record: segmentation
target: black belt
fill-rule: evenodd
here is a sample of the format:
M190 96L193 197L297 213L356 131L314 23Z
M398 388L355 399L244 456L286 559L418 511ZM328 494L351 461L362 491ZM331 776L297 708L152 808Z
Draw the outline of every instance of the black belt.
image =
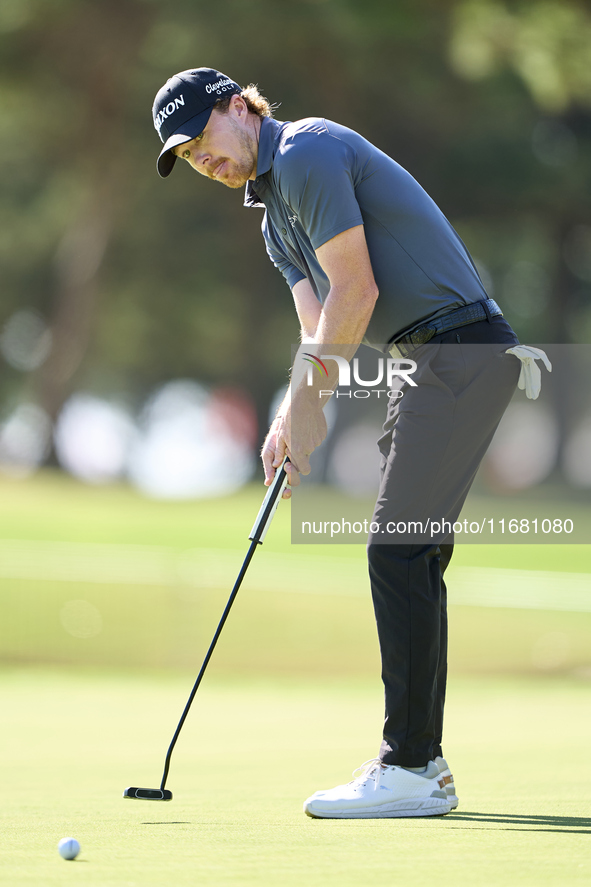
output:
M467 325L496 316L502 316L502 311L493 299L489 299L479 302L475 302L437 318L430 320L424 325L395 340L394 344L420 345L426 343L435 336L462 326Z

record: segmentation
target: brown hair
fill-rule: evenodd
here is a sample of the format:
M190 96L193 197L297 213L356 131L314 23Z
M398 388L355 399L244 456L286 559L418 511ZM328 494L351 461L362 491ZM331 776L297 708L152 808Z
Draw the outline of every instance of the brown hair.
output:
M263 96L259 92L257 85L251 84L240 93L247 106L249 111L260 117L273 117L274 112L278 106L277 104L272 104ZM231 100L232 96L227 96L215 103L214 109L222 113L227 113Z

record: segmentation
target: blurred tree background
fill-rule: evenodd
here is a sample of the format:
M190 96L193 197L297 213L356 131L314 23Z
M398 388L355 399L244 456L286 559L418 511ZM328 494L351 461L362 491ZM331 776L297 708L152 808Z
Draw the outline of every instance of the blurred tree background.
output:
M490 294L497 298L523 342L589 342L591 337L591 9L577 0L231 0L213 5L193 0L2 0L0 7L0 155L2 159L0 341L4 358L0 383L0 422L27 403L37 424L55 422L71 393L82 391L123 402L136 414L155 387L179 377L248 392L257 408L259 436L263 435L272 394L287 378L290 343L298 340L298 326L289 291L266 257L256 210L242 211L242 195L203 181L182 165L164 182L154 170L160 143L150 120L154 94L171 74L193 66L215 66L244 85L254 81L271 101L280 103L278 119L325 116L356 129L404 165L430 193L461 234L478 263Z

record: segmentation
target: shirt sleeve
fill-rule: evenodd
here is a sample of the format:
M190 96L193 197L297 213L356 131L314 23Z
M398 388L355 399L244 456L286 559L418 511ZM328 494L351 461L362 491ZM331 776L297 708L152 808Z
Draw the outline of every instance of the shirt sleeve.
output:
M283 244L276 235L273 226L269 220L266 212L262 224L262 231L265 242L267 254L275 266L283 275L290 289L299 281L306 277L298 268L293 265L285 251Z
M364 222L355 193L354 179L356 158L354 149L339 138L326 130L318 131L297 133L282 146L281 156L274 163L279 189L283 198L297 216L308 236L314 251L338 234Z

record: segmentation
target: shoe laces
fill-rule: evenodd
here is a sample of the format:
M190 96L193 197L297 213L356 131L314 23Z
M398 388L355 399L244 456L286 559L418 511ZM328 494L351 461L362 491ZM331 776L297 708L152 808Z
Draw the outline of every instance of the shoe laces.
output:
M374 790L379 789L380 780L385 768L380 758L374 758L365 762L356 769L352 774L354 783L361 784L369 779L374 781Z

